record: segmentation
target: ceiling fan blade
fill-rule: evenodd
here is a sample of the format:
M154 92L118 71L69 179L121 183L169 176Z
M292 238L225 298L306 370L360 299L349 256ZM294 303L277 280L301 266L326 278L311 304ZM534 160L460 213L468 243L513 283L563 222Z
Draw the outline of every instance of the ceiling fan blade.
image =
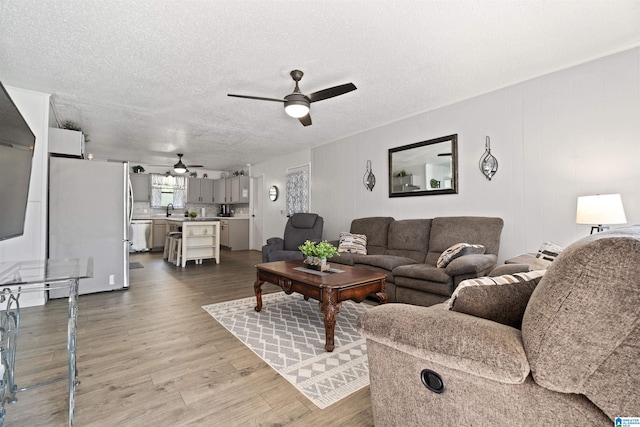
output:
M307 96L311 102L315 102L334 97L345 94L352 91L358 88L352 83L345 84L322 90L312 93Z
M308 115L299 118L299 120L304 126L308 126L312 124L312 120L311 119L310 114L306 114Z
M250 99L259 100L269 101L280 102L285 102L284 99L279 99L263 97L254 96L242 95L232 94L228 94L228 96L233 97Z
M186 166L189 168L201 168L205 166L201 165L192 165L190 164Z

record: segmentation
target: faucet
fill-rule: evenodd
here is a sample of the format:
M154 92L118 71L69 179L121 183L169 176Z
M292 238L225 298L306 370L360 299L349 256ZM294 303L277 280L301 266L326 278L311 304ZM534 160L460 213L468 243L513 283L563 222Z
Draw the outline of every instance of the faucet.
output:
M170 204L167 204L166 216L168 217L171 216L171 213L169 213L169 208L170 206L173 211L174 209L174 207L172 203L168 203Z

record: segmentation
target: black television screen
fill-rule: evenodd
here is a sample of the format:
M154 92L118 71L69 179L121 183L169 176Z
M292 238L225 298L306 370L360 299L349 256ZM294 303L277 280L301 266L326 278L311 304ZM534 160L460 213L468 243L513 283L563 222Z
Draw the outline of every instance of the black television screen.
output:
M33 155L35 144L35 136L0 81L0 241L19 236L24 233L24 228Z

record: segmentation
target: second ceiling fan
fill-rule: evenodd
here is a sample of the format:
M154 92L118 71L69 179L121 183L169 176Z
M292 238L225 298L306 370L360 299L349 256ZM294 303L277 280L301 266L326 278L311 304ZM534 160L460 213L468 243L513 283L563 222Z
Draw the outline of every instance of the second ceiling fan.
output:
M295 83L295 87L293 92L282 99L255 96L232 94L228 94L228 96L242 98L269 101L284 103L285 111L292 117L297 118L304 126L308 126L312 124L311 118L309 112L311 103L331 98L342 95L357 89L353 83L349 83L314 92L307 95L301 93L298 84L304 74L301 70L292 70L290 74Z

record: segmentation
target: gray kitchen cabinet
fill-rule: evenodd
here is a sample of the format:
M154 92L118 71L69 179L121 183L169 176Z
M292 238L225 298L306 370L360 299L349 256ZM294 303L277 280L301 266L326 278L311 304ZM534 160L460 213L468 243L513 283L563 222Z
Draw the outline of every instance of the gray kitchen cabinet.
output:
M194 203L211 204L214 202L213 187L213 180L196 178L188 178L187 185L187 203Z
M151 198L150 174L141 174L131 173L130 178L133 194L133 202L150 202Z
M152 243L152 250L164 250L165 239L167 231L167 221L164 219L154 219L153 221L152 236L153 234Z
M226 198L226 179L222 178L222 179L213 180L213 199L214 203L218 204L222 204L226 203L225 196Z
M220 222L221 227L220 232L220 245L228 248L233 251L236 250L249 250L249 218L231 218L229 219L221 219Z
M232 182L231 178L226 178L225 181L225 203L231 203L232 201Z
M61 154L74 157L85 158L85 138L83 133L79 131L55 128L49 128L49 153Z
M247 176L237 176L229 178L223 178L214 180L213 189L213 195L214 203L221 204L226 204L249 203L249 192L250 178Z
M229 220L223 219L221 220L220 221L220 245L222 246L229 247Z
M230 178L231 184L231 196L227 203L249 203L249 192L250 178L247 176L238 176Z

